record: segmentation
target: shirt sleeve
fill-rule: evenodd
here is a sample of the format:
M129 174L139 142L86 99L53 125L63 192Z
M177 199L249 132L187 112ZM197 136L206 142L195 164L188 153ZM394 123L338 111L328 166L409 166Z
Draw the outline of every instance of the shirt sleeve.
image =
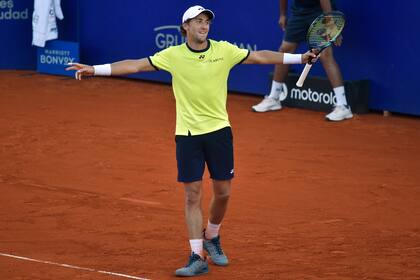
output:
M230 59L230 63L231 67L234 67L236 65L241 63L249 56L250 52L249 50L240 48L235 45L225 41L223 41L223 44L225 44L225 48L228 54L228 56Z
M171 63L170 65L171 57L171 47L170 47L156 53L148 58L150 63L154 67L158 70L164 70L170 72L171 72Z

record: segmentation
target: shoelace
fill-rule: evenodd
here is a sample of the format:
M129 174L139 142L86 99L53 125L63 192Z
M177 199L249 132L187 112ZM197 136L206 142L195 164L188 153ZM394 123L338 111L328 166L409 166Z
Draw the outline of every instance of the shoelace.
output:
M220 242L219 238L213 238L211 241L215 247L217 252L217 254L222 255L223 255L223 250L221 249Z
M189 261L187 265L185 266L188 267L194 263L196 261L201 259L199 255L195 254L194 254L189 257Z

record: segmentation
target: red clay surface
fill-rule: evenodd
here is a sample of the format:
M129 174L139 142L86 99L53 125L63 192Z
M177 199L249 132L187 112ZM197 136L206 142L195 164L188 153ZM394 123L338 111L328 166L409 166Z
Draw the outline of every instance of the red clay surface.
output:
M42 75L26 71L0 71L0 254L7 254L154 279L174 279L173 271L186 263L189 249L183 215L183 187L176 182L174 132L175 116L174 101L170 86L122 79L96 78L80 81L64 77ZM236 173L230 207L221 232L224 248L232 263L226 268L211 266L209 275L201 279L420 279L420 119L399 116L383 117L378 114L360 115L349 121L332 124L323 120L323 113L287 108L280 112L258 114L250 112L250 106L259 101L259 97L230 94L228 104L234 134ZM120 277L16 259L0 255L0 279L128 279ZM204 206L206 210L210 195L209 181L206 173Z

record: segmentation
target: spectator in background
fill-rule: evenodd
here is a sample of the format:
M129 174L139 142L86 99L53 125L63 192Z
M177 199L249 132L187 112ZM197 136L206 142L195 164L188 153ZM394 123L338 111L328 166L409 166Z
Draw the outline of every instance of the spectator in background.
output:
M335 9L335 5L334 0L294 0L291 9L291 17L287 19L287 10L288 0L280 0L280 12L279 25L285 33L279 52L291 53L295 52L300 43L306 40L307 30L314 19L322 13L326 13ZM353 115L346 99L344 85L340 69L333 55L332 47L329 47L323 51L320 59L329 80L333 88L337 103L332 112L326 115L326 119L330 121L341 121L347 119L351 119ZM288 74L289 66L284 64L276 64L270 94L263 99L259 104L252 106L253 112L265 112L279 110L282 108L280 98L285 86L284 82ZM339 47L343 41L341 36L334 42Z

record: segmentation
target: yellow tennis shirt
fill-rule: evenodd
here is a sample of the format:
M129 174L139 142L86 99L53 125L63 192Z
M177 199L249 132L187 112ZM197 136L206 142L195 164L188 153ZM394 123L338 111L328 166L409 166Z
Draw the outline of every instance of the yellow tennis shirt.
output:
M155 68L167 71L172 75L172 85L174 94L176 101L176 135L198 135L212 132L230 125L226 108L227 92L227 82L229 73L231 68L245 60L249 56L249 51L245 49L241 49L231 43L224 41L220 41L208 40L208 46L205 50L198 51L191 49L186 43L176 46L170 47L155 54L148 59Z

